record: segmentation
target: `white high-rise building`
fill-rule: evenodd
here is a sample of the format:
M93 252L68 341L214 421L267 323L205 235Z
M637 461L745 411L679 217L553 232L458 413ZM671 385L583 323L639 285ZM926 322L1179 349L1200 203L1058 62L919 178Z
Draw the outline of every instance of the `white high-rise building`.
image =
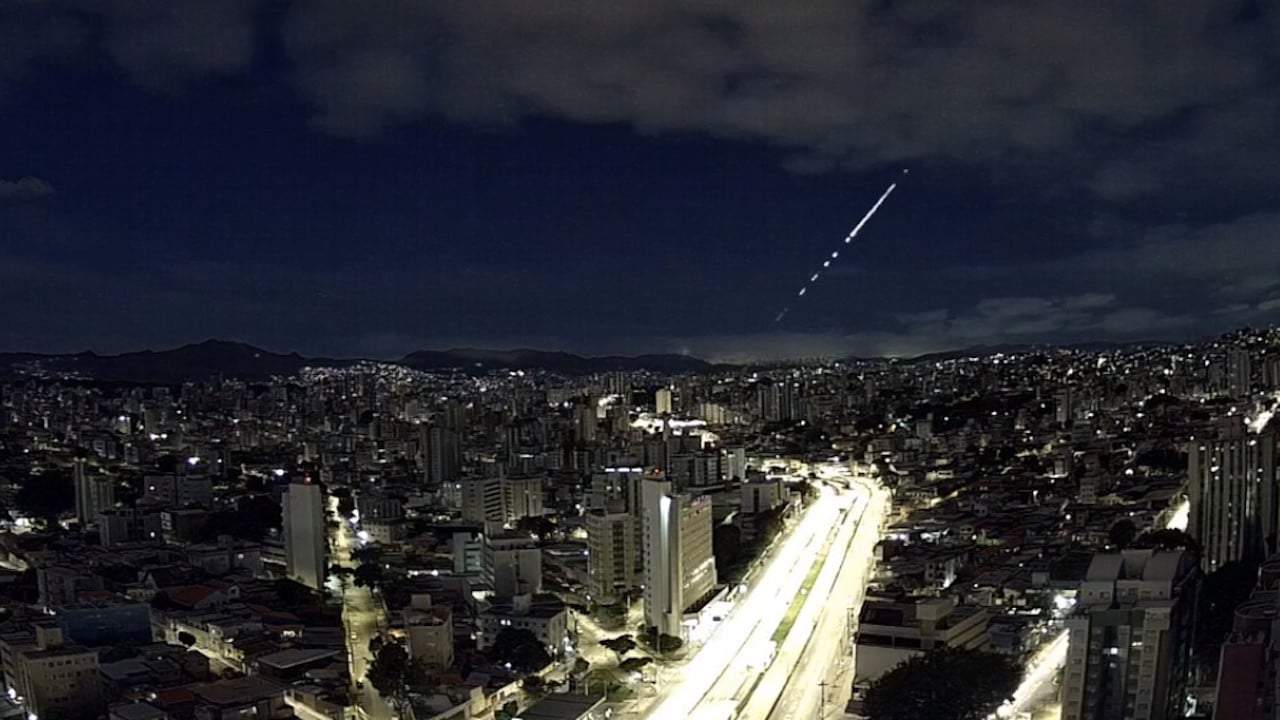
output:
M319 485L308 483L292 483L283 495L283 526L285 538L286 568L289 577L316 590L323 587L327 573L327 532L325 521L323 492Z
M1190 676L1199 576L1193 557L1185 551L1130 550L1117 554L1095 554L1080 588L1075 612L1066 621L1069 643L1061 690L1062 720L1169 720L1184 716L1185 689Z
M644 592L646 625L656 629L658 633L682 638L686 636L682 623L684 611L713 590L717 580L712 544L712 507L709 499L673 494L672 484L663 477L647 477L642 484L644 535Z
M671 389L664 387L658 389L655 394L655 410L657 414L669 414L672 412L673 396Z

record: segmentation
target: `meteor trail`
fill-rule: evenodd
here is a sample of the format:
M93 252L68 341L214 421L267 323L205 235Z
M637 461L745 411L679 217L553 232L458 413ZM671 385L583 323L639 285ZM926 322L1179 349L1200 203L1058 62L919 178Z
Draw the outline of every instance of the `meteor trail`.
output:
M849 245L889 196L896 188L896 183L890 183L883 193L844 239L844 244ZM805 295L810 285L817 281L820 275L820 270L813 273L808 282L797 292L797 298ZM825 269L831 267L831 262L839 257L839 250L831 251L830 258L822 263L821 267ZM786 315L790 308L785 306L776 316L774 322L780 322ZM908 174L909 170L904 169L902 175Z

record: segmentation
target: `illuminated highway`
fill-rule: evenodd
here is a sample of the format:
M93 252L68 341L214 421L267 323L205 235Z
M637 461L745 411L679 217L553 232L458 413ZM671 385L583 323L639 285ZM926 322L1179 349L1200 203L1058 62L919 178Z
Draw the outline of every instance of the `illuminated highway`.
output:
M809 620L797 624L769 674L773 685L783 682L781 694L775 694L769 682L762 683L760 705L774 699L768 714L748 714L743 717L794 720L843 716L851 692L854 668L848 646L851 610L854 618L862 600L868 578L874 568L874 548L880 537L879 528L889 508L889 493L865 478L849 477L859 488L861 507L844 556L829 558L824 572L831 580L817 584L828 591L810 596L806 610ZM819 467L819 476L826 476L839 466Z
M821 682L839 671L845 635L847 609L859 595L871 558L884 497L865 483L854 480L844 465L830 464L816 468L821 479L853 484L848 490L822 484L819 497L767 561L757 581L691 660L661 671L662 684L657 698L645 714L652 719L688 717L698 720L783 717L775 712L796 702L810 702L815 710L821 699L801 686L808 681ZM875 522L861 523L870 504L876 506ZM799 598L798 613L791 604Z

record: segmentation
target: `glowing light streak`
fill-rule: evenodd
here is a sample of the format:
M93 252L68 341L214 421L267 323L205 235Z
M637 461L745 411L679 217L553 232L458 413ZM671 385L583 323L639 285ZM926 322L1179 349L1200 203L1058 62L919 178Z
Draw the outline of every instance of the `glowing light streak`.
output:
M891 183L873 205L844 239L844 244L850 244L866 224L890 195L897 187L897 183ZM799 290L797 297L805 296L809 285L819 280L820 272L814 272L806 285ZM829 268L832 261L839 258L839 250L831 251L830 258L822 262L822 268ZM775 317L774 322L780 322L789 311L789 307L781 310ZM903 175L907 174L909 170L903 169Z

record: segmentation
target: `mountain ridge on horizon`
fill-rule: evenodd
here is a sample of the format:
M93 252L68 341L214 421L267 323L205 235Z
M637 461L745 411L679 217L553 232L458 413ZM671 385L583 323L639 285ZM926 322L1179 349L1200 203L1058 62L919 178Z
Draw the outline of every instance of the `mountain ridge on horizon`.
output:
M277 375L289 375L309 366L347 367L362 362L378 362L401 365L418 370L448 369L542 369L573 374L607 371L648 369L669 372L690 372L711 369L716 365L693 355L663 354L585 356L561 351L546 351L523 348L496 350L477 348L454 348L446 350L418 350L394 359L359 357L336 358L302 355L296 351L277 353L240 341L211 338L203 341L161 350L149 349L112 354L100 354L91 350L69 353L0 352L0 372L36 362L49 371L81 374L96 380L147 383L168 383L205 379L218 375L248 379L264 379Z
M167 349L147 349L114 354L100 354L91 350L67 353L0 352L0 374L36 362L49 371L81 374L94 380L145 383L173 383L205 379L219 375L251 380L294 374L305 367L348 367L364 361L396 364L418 370L458 369L462 370L541 369L573 375L597 372L650 370L675 374L733 367L783 365L789 361L750 363L717 363L687 354L653 353L634 355L585 355L564 351L517 348L504 350L470 347L457 347L444 350L419 349L396 359L306 356L296 351L284 353L270 351L242 341L212 338ZM1168 345L1167 341L1144 341L1124 342L1096 341L1059 344L1001 344L979 345L900 358L899 362L926 362L1002 353L1011 354L1056 350L1102 351L1130 347ZM861 357L849 355L838 359L854 361L894 360L889 357Z

